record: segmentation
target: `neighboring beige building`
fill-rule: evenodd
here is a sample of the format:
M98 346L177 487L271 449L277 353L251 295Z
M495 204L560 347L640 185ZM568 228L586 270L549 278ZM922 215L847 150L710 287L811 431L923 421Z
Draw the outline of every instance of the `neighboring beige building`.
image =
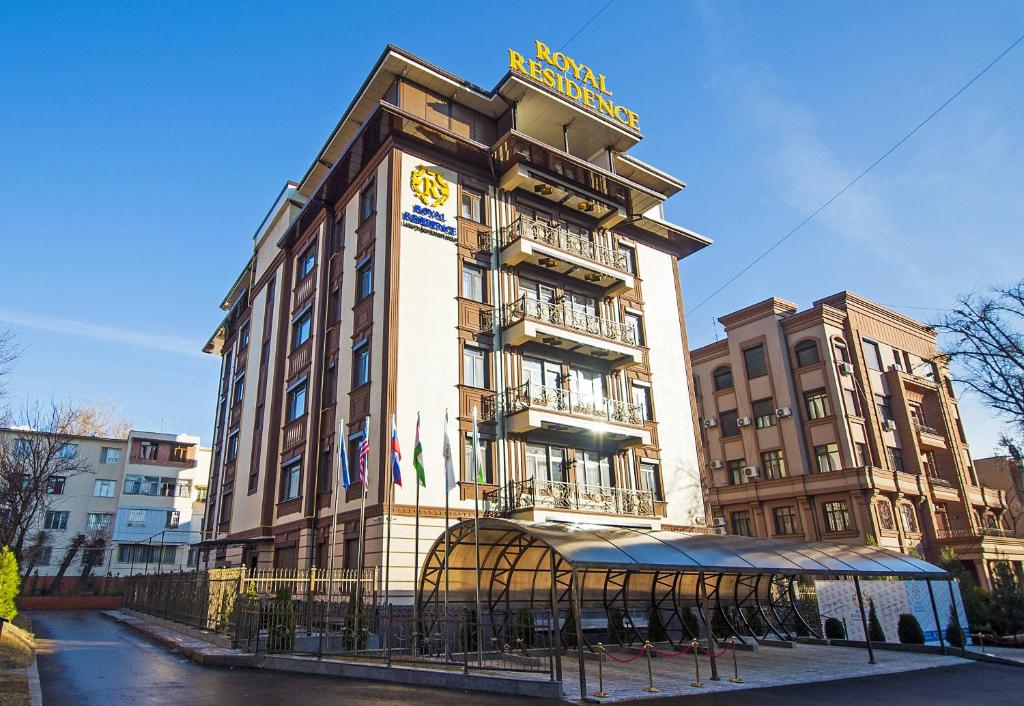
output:
M126 438L72 436L60 452L75 461L81 472L65 477L55 477L49 488L48 506L28 535L27 547L37 531L44 531L48 540L32 570L30 590L44 587L55 574L68 548L79 534L90 539L107 536L102 561L93 568L92 575L98 577L162 570L178 570L196 565L196 553L190 547L200 541L211 450L199 446L199 437L132 430ZM22 429L0 429L0 434L11 438L11 453L18 453L19 444L28 443L37 433ZM81 574L84 551L80 551L63 576L71 589Z
M1007 505L1003 518L1003 525L1012 530L1017 537L1024 538L1024 463L1007 456L996 456L976 460L974 462L979 481L984 485L1004 491Z
M1024 542L1012 537L1004 524L1005 492L981 483L973 466L946 364L937 351L934 329L847 291L816 301L810 309L800 312L794 303L772 298L720 318L727 338L691 352L707 468L706 496L716 523L735 534L857 543L875 543L905 552L917 551L933 562L950 546L987 587L991 561L1006 559L1019 565L1024 558Z
M467 455L474 408L481 419L484 512L521 518L570 520L658 528L690 528L705 521L677 261L709 244L706 238L663 220L663 201L685 187L680 181L626 154L641 139L638 131L512 71L492 90L481 89L393 46L387 48L300 183L288 183L254 237L252 256L222 303L228 314L205 350L222 357L207 542L210 565L324 567L329 563L332 492L340 443L347 447L353 469L364 418L369 417L370 443L365 566L382 566L388 507L381 479L388 456L390 420L396 414L406 483L394 492L391 595L409 596L413 587L414 435L419 412L428 480L422 495L421 561L443 528L444 486L442 439L446 409L459 486L449 494L454 518L471 514L475 491ZM360 490L352 487L342 500L335 555L344 567L356 566ZM637 116L618 111L628 124Z

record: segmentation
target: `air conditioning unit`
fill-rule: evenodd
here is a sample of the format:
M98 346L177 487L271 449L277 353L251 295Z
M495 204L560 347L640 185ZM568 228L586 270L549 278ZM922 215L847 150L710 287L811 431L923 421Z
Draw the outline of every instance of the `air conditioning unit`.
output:
M747 417L741 417L737 419L737 426L742 427L751 426L752 422L751 418Z
M894 420L888 419L883 421L882 428L886 431L896 431L896 424Z
M724 466L723 460L716 459L709 462L709 467L712 469L722 469Z
M893 364L888 366L888 371L903 372L903 368L902 365L898 364Z
M703 424L705 428L712 428L717 426L717 420L714 418L708 418L704 420Z
M775 410L775 413L778 418L787 418L792 416L792 412L791 408L787 407L780 407Z
M702 516L698 516L694 518L694 524L700 526L706 526L706 517Z
M743 468L743 474L746 479L751 480L757 479L759 476L759 472L757 466L747 466Z
M715 528L723 528L727 525L724 517L714 517L711 526Z
M841 362L838 367L840 375L847 376L852 375L854 371L853 365L848 362Z

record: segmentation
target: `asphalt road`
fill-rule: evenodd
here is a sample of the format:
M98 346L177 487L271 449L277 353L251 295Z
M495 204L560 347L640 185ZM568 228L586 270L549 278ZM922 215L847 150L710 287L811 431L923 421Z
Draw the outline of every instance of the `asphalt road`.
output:
M400 704L460 706L539 704L533 700L304 675L296 675L256 670L203 667L175 654L122 625L87 611L32 611L31 616L40 646L38 659L44 702L47 706L62 704L243 704L247 706L301 704ZM1024 682L1024 668L980 663L869 677L693 697L645 700L650 706L712 704L851 704L984 704L1024 704L1021 693Z
M307 675L296 675L258 670L205 667L194 663L120 624L88 611L32 611L31 616L39 645L38 662L44 705L71 704L82 706L93 704L243 704L247 706L301 704L410 704L456 706L479 706L483 703L506 705L538 702L512 698Z

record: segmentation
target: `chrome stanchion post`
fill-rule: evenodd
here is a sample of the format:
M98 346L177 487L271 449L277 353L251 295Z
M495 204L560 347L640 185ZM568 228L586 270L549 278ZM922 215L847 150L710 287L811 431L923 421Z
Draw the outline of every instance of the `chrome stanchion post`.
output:
M652 660L651 656L652 644L649 640L644 642L644 649L646 653L649 679L649 685L643 690L646 692L653 693L661 691L653 685L653 679Z
M738 662L736 646L736 637L734 636L729 639L729 643L733 654L734 670L734 676L729 680L733 683L744 683L738 672Z
M597 646L599 654L599 690L593 694L594 697L601 698L606 698L610 695L604 691L603 684L603 665L605 653L605 648L602 642L598 642Z
M700 680L699 663L699 655L700 643L696 638L691 641L691 648L694 656L695 674L695 679L691 682L691 686L697 688L703 687L704 683Z

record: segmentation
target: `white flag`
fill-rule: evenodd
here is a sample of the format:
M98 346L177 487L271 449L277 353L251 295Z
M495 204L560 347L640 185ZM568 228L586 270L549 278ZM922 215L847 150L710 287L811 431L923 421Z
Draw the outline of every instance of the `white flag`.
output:
M448 415L446 410L445 418L443 440L443 457L444 461L446 482L445 481L446 494L457 486L457 482L451 452L450 442L448 432Z

